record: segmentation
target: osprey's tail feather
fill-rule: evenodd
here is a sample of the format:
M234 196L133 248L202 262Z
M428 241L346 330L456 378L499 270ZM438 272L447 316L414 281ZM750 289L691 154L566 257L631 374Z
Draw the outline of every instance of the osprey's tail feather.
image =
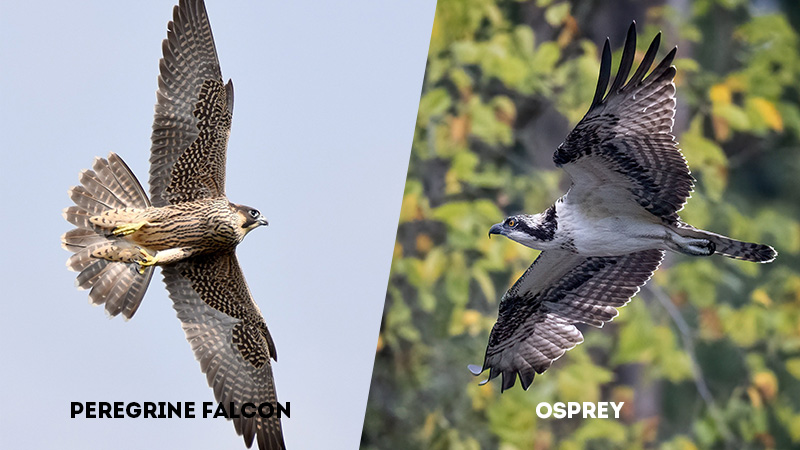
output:
M730 258L762 263L772 262L777 257L777 252L770 246L762 244L740 241L718 234L694 228L686 224L681 224L673 229L681 238L688 238L683 242L678 239L673 239L673 243L678 247L672 249L685 253L697 255L703 254L694 251L697 247L702 248L703 244L697 245L698 241L705 241L711 245L706 244L707 254L719 254Z
M70 188L69 194L75 205L65 209L63 215L66 220L77 227L61 236L62 247L74 253L67 261L68 268L79 273L75 285L80 289L91 289L89 296L91 303L96 305L105 304L105 309L111 317L121 314L129 320L138 308L149 284L154 267L147 267L142 270L139 265L119 260L129 260L138 251L132 243L92 224L90 218L110 209L123 208L148 208L150 203L143 188L123 160L114 153L110 153L108 159L96 158L92 170L83 170L79 178L81 185Z

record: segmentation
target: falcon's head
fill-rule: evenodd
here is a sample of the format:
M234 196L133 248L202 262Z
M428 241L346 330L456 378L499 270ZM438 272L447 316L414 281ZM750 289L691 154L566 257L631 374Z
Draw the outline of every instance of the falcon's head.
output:
M268 221L257 209L243 205L232 204L232 206L237 211L240 227L247 233L260 226L264 225L264 226L268 225Z
M542 213L534 215L521 214L508 217L501 223L496 224L491 227L489 231L489 238L493 234L498 234L503 235L519 243L531 248L542 250L545 248L540 244L553 241L557 227L556 209L552 206Z

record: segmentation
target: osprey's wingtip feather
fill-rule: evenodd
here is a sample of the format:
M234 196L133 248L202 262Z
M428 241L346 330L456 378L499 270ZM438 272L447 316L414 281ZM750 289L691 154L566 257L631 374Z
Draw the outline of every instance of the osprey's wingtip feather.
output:
M637 39L636 34L635 22L629 27L621 60L617 73L610 90L609 91L609 95L616 93L622 88L629 75L633 62L636 51L636 43Z
M478 376L485 370L480 366L472 364L468 364L470 365L467 365L468 370L475 376Z
M610 78L611 62L610 40L607 38L604 45L601 62L601 66L596 89L590 110L602 102Z
M629 82L629 85L635 86L641 82L652 65L659 47L661 38L661 33L659 32L654 38L644 56L638 68Z

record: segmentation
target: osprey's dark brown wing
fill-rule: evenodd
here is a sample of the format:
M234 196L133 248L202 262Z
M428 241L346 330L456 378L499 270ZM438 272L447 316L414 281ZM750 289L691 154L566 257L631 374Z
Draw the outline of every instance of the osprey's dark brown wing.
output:
M618 72L607 95L605 93L610 79L611 55L608 39L604 47L597 89L590 110L554 153L554 162L571 176L573 184L567 197L568 201L594 203L628 198L654 215L670 223L679 221L677 213L683 206L693 187L693 179L672 133L673 119L675 112L675 87L673 81L676 71L671 64L677 48L672 49L650 74L644 78L653 63L660 41L660 34L654 39L633 76L627 80L633 64L636 48L636 27L631 24Z
M658 267L663 257L663 250L648 250L615 257L585 257L567 251L549 250L542 253L501 299L498 321L492 329L482 369L471 365L470 370L477 375L486 370L490 370L488 381L502 374L502 390L512 387L518 374L524 390L529 387L536 373L543 373L554 361L583 340L582 335L573 324L580 322L600 327L618 315L617 308L626 304Z
M231 82L223 83L213 38L203 0L182 0L174 9L174 18L168 25L168 37L163 43L163 57L160 62L159 85L152 136L150 180L151 203L157 207L200 199L224 196L226 147L230 131L233 106L233 87Z
M270 359L276 359L275 347L259 309L253 300L234 252L230 251L190 258L179 263L163 267L165 282L187 338L215 395L216 400L227 405L232 401L239 409L246 403L260 404L269 403L275 407L277 400L270 363ZM285 449L280 420L275 414L270 418L233 418L236 432L243 436L248 448L255 439L260 450Z

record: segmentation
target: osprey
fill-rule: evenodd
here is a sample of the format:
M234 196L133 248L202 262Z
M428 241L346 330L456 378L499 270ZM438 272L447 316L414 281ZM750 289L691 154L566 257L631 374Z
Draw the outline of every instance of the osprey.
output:
M156 265L161 266L164 280L186 336L218 402L240 409L246 404L278 406L270 360L276 358L276 349L263 317L248 288L234 250L249 232L268 223L258 210L229 202L224 192L226 152L233 111L233 84L223 82L207 13L202 0L182 0L175 8L163 46L151 145L150 199L124 160L112 152L107 159L97 158L92 169L81 172L80 185L68 190L75 205L64 210L65 219L77 227L62 236L62 247L75 253L66 261L69 269L80 272L75 283L81 289L91 289L89 299L95 305L104 304L107 314L130 319L139 307ZM248 448L256 441L260 450L285 448L279 416L266 417L236 415L233 419L236 432L243 437Z
M542 374L553 362L584 339L574 323L582 323L600 327L618 314L617 308L626 304L658 267L666 250L693 256L723 255L732 258L763 263L773 261L777 252L767 245L743 242L695 228L681 221L678 215L693 188L693 179L672 133L675 110L675 67L671 65L677 48L673 48L646 78L660 44L660 34L655 37L638 68L628 81L636 46L635 22L629 29L618 72L606 94L610 77L611 55L608 38L604 46L598 83L589 111L554 153L554 162L570 176L572 184L568 192L544 212L536 215L520 214L492 226L488 233L503 235L523 245L543 252L500 300L498 320L491 332L483 366L468 366L476 376L488 369L489 377L484 383L502 374L502 390L512 387L518 375L524 390L529 387L536 373Z

